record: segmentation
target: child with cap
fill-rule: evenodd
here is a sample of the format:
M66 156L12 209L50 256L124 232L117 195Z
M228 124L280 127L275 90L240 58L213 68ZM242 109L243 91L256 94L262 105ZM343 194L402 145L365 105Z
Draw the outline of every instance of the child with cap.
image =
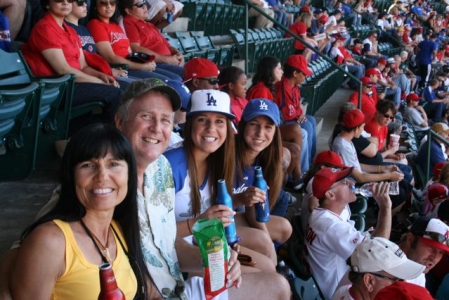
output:
M351 175L358 183L385 181L402 181L404 176L395 165L363 165L363 170L360 164L352 139L360 137L363 131L365 122L363 113L358 108L345 113L342 120L342 130L334 139L331 149L341 156L346 166L354 168ZM407 198L407 193L402 187L402 183L400 183L400 195L392 196L393 204L393 214L398 212Z
M312 186L313 194L319 199L320 207L314 209L311 214L305 235L307 251L306 257L310 265L312 274L316 280L325 299L330 299L335 291L338 284L348 269L346 262L347 258L351 255L356 247L366 238L366 234L358 231L354 227L353 223L341 219L340 215L347 205L357 199L353 191L353 182L347 179L353 169L352 167L341 170L330 168L323 168L315 174ZM388 192L390 183L382 182L374 185L374 196L380 208L377 225L372 235L387 238L389 237L391 228L391 202Z
M278 197L282 187L283 180L282 173L282 144L279 127L280 123L279 111L275 103L269 100L260 98L249 101L243 112L236 137L236 170L233 194L233 202L235 207L244 206L244 214L238 213L235 217L236 224L260 229L267 233L273 241L283 244L290 236L293 229L287 219L283 218L288 206L281 208L276 206ZM265 202L266 197L268 197L270 209L270 220L266 223L256 222L254 204ZM253 186L255 175L255 169L258 166L262 167L263 174L269 188L267 196L264 191ZM245 237L242 232L242 240L253 238L249 236Z
M247 85L247 77L244 71L237 67L232 66L222 70L218 76L219 84L221 90L229 95L231 100L231 111L235 116L234 121L236 125L240 122L243 110L246 106L248 102L245 97L246 97Z
M429 216L436 217L437 213L437 207L440 203L449 199L449 189L444 185L440 183L435 183L431 185L430 185L428 189L426 197L424 201L423 209L423 213Z
M302 108L300 90L298 85L302 84L305 81L306 77L312 75L312 71L308 67L305 57L301 55L290 55L284 65L284 75L280 82L276 83L276 96L275 101L281 111L283 123L288 124L298 124L307 134L303 134L302 155L301 159L303 172L307 171L311 163L316 151L316 121L312 116L306 115ZM304 144L304 137L307 136L307 140ZM304 147L306 143L308 147Z
M412 124L416 130L420 131L429 129L429 125L427 115L423 107L418 104L421 98L418 94L414 93L410 93L406 98L407 103L407 107L403 114L404 120Z
M218 89L218 77L219 73L220 73L216 64L204 58L193 58L187 62L184 66L183 73L183 81L190 91L192 93L197 90L210 89Z
M408 259L402 250L394 243L385 238L379 237L365 239L362 243L358 245L350 257L347 262L350 268L348 276L350 284L341 286L334 294L332 300L349 299L373 299L381 289L397 281L413 279L419 276L424 270L424 266Z
M225 206L216 204L217 192L216 184L219 179L224 179L229 193L232 194L232 188L234 180L235 160L234 132L232 126L233 115L230 110L230 98L226 93L216 90L199 90L192 93L190 105L187 112L184 141L181 147L169 150L164 154L171 164L175 189L175 203L174 207L177 224L177 236L183 238L192 235L191 227L200 218L219 218L227 226L233 220L227 217L235 215L234 211ZM251 256L257 263L257 268L273 272L275 268L276 256L270 237L258 229L246 228L246 230L251 230L252 239L245 242L255 244L256 251L241 246L242 252ZM263 247L261 251L257 246Z

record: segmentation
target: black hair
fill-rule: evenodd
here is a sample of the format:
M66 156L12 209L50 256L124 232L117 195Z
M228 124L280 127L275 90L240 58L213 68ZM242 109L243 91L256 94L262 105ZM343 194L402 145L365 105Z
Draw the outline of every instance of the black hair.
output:
M438 219L447 224L449 224L449 201L447 200L440 203L437 214Z
M274 95L274 84L273 71L280 62L280 60L275 57L268 56L266 57L265 57L260 60L253 78L252 80L252 84L249 90L255 85L260 82L263 82L272 92Z
M100 158L105 157L110 152L115 159L126 161L128 168L128 174L127 193L122 202L115 207L113 218L120 226L123 232L129 254L136 262L141 270L145 270L146 275L149 276L143 258L141 250L140 233L140 229L138 219L137 196L137 168L132 148L126 137L119 131L111 125L103 124L93 124L83 128L70 139L63 156L60 172L60 179L61 189L59 200L54 208L49 212L37 220L24 231L22 235L22 240L38 226L44 223L57 219L67 222L76 222L81 220L86 214L86 209L79 200L75 188L75 168L81 162L95 158Z
M223 69L218 76L219 84L221 86L223 86L221 91L228 93L229 89L228 84L231 83L235 84L241 75L246 73L243 70L237 67L233 66L231 66Z
M290 78L293 77L295 70L297 73L301 72L300 70L294 67L287 64L284 64L284 75L286 78Z
M97 0L91 0L91 3L89 11L89 20L95 19L99 19L97 8ZM118 7L120 1L116 0L116 7L114 13L109 20L112 23L119 24L120 18L120 13Z
M382 114L386 114L390 109L394 115L395 113L396 115L396 107L392 101L388 100L379 100L377 104L376 105L376 111Z

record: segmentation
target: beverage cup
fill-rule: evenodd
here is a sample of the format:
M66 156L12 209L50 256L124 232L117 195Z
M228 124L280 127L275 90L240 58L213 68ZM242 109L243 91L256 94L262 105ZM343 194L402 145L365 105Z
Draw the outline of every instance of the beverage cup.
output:
M400 136L396 134L390 134L390 139L389 143L390 147L393 147L399 145L399 142Z

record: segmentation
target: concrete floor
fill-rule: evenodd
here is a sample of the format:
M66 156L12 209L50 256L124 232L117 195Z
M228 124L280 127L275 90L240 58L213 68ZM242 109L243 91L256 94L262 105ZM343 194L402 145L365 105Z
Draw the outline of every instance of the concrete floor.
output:
M54 161L44 164L37 164L36 169L27 179L19 182L6 182L0 183L0 259L7 252L13 242L19 238L21 233L34 219L38 211L47 201L52 191L57 185L57 177L60 159L55 159ZM328 149L327 141L332 132L334 126L336 122L339 107L348 100L352 91L349 90L339 89L334 94L319 111L315 114L316 119L324 118L322 129L317 138L317 152L323 151ZM299 212L300 200L293 208L292 206L290 213L295 213Z

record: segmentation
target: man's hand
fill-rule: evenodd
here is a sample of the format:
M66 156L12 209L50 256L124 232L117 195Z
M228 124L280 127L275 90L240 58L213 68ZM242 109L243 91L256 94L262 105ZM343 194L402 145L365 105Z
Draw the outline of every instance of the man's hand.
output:
M373 196L376 201L381 208L391 208L392 203L389 194L390 187L390 183L386 182L378 182L373 185Z

